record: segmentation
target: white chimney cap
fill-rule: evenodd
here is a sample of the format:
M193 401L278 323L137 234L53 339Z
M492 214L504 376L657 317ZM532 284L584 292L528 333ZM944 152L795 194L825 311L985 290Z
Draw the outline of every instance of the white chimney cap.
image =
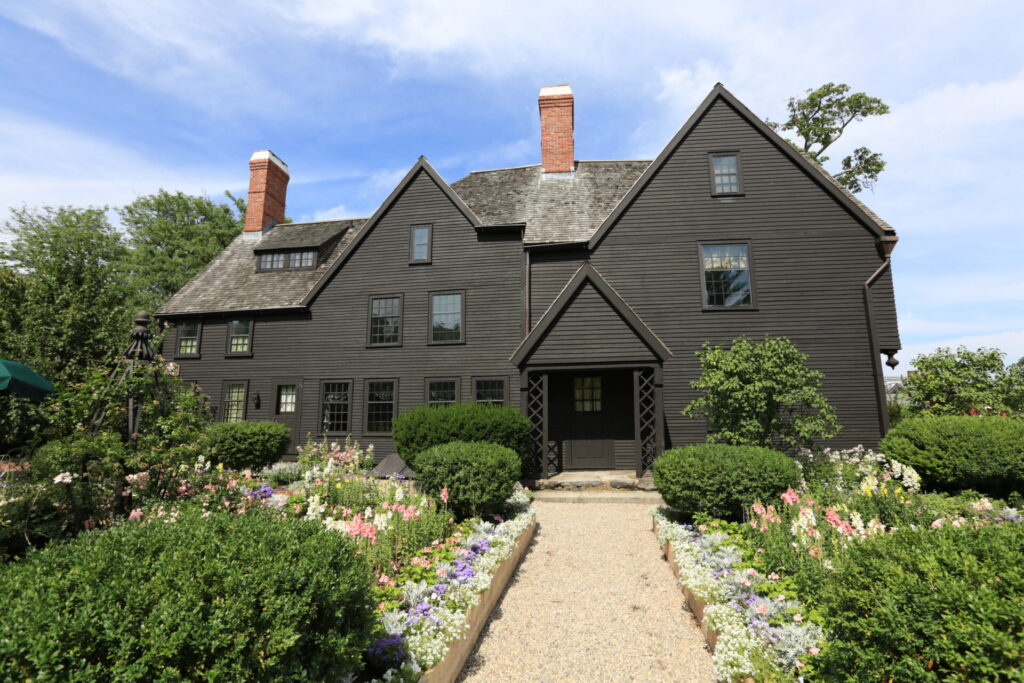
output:
M571 87L567 84L560 84L562 85L545 86L541 88L539 97L571 95L573 94Z
M253 153L249 161L265 160L268 159L272 161L284 170L287 171L288 167L286 163L270 150L260 150Z

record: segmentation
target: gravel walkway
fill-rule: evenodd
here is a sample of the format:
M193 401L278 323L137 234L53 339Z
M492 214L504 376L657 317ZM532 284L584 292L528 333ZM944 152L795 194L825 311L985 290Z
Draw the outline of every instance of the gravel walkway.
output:
M502 681L713 681L711 658L692 616L685 609L682 594L651 530L651 519L646 505L617 503L537 503L539 530L503 598L496 607L459 681L487 683Z

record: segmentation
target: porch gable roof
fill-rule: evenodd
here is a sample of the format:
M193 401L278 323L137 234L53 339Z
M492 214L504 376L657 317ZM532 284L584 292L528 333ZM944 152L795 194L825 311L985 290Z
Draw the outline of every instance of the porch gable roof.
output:
M581 291L589 284L599 293L617 315L657 358L663 362L673 355L669 349L614 289L589 261L585 261L578 269L527 336L522 341L510 358L511 363L520 366L532 356Z

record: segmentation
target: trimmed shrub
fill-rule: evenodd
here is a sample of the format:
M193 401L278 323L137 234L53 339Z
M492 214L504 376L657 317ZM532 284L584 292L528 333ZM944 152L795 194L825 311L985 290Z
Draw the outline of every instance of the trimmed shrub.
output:
M393 423L393 435L396 448L403 460L418 473L417 456L431 447L455 441L495 443L506 447L518 454L524 466L529 462L530 436L530 423L519 411L513 408L484 403L459 403L445 406L422 406L400 415Z
M456 442L435 446L421 453L417 459L417 485L423 491L437 498L446 487L448 491L447 505L459 519L502 512L508 498L512 495L516 481L522 472L520 458L513 450L498 444L482 442Z
M653 468L654 483L667 504L679 513L690 518L699 512L725 519L741 520L743 508L757 501L770 501L788 488L798 486L801 480L800 469L794 460L780 452L761 447L712 444L701 444L666 451L655 460Z
M1024 657L1024 525L1008 523L1000 527L905 530L850 545L821 589L816 601L830 642L813 665L824 680L971 681L1015 679Z
M881 448L887 456L914 467L919 474L926 489L949 492L971 489L999 497L1005 497L1015 492L1024 492L1024 421L999 417L975 416L911 417L894 426L881 442Z
M293 436L291 430L283 424L271 421L253 422L219 422L209 426L203 438L203 454L214 464L221 464L226 468L239 470L248 468L254 470L266 467L278 461L284 453Z
M75 540L38 551L0 571L0 591L5 597L5 614L0 623L0 680L126 681L181 680L335 680L359 669L362 652L370 644L374 622L370 571L346 535L327 530L318 522L280 518L261 508L239 516L218 512L204 518L199 508L185 509L175 521L168 517L82 534Z

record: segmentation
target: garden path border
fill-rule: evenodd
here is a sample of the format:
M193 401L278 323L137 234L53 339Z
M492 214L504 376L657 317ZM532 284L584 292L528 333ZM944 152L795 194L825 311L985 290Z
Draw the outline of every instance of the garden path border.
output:
M535 520L521 533L511 554L494 570L490 586L481 593L477 602L467 614L468 631L463 637L451 644L444 658L432 668L426 671L420 679L420 683L453 683L461 673L476 645L492 611L498 602L527 549L539 523Z

